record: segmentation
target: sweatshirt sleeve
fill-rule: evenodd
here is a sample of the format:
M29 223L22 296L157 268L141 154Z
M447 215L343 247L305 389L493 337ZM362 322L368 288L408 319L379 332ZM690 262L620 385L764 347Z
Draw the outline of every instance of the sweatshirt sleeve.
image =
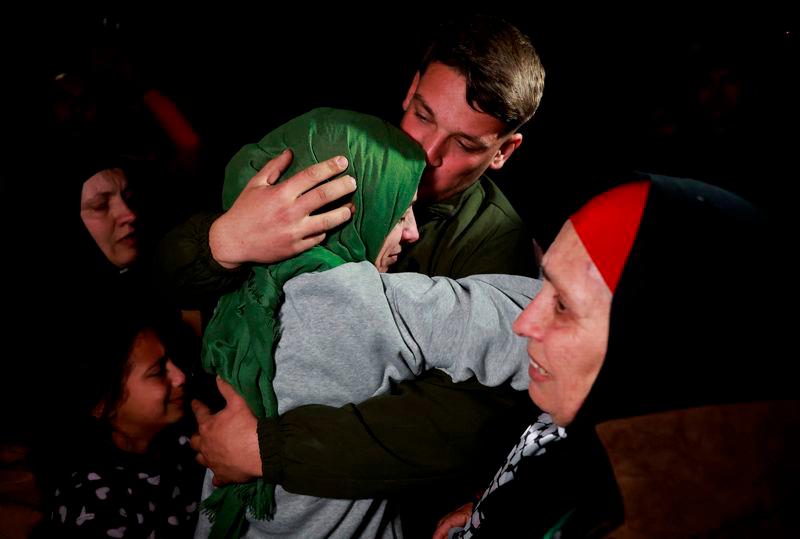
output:
M529 362L526 339L515 335L511 329L516 318L541 287L540 281L524 277L503 275L481 275L455 280L444 277L431 278L415 274L382 274L386 295L397 326L407 346L414 351L424 369L437 368L443 369L456 381L464 381L474 376L484 385L497 386L509 380L515 389L524 390L528 384L527 366Z
M413 274L380 275L390 310L396 310L397 327L413 355L423 357L422 368L430 368L415 379L392 383L389 392L358 403L341 406L305 405L290 409L277 417L261 420L258 427L264 478L292 492L323 497L354 498L398 496L412 489L463 484L466 478L480 477L482 469L488 478L536 411L526 392L515 391L505 380L527 360L524 341L517 341L510 324L540 286L536 281L522 277L476 276L459 282ZM423 363L429 358L459 375L457 383L445 372ZM479 374L485 381L494 383L495 387L483 386L473 374ZM353 267L345 276L364 278ZM465 325L461 330L445 329ZM508 353L517 358L510 362Z

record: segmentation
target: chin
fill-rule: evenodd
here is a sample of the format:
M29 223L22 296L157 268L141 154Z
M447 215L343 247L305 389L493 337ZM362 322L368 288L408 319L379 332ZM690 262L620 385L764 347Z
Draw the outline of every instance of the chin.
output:
M182 410L175 413L170 413L166 421L166 425L171 425L176 423L182 419L184 415L184 413Z
M536 391L534 387L534 383L535 382L531 381L528 386L528 393L531 400L535 405L541 409L543 409L541 405L537 402Z
M541 396L541 391L540 391L534 387L534 382L530 381L528 388L528 393L531 400L541 411L550 414L554 422L560 426L567 426L559 420L562 414L555 410L553 410L552 401L548 404L547 402L543 402Z
M430 178L425 178L424 175L418 187L417 196L417 200L426 203L437 202L439 193L434 186L434 179Z
M122 253L114 258L116 259L112 261L119 269L124 269L130 266L135 262L138 257L138 251L134 251L130 252Z
M170 402L166 417L166 423L170 424L174 423L182 419L185 414L185 412L183 404L178 405Z

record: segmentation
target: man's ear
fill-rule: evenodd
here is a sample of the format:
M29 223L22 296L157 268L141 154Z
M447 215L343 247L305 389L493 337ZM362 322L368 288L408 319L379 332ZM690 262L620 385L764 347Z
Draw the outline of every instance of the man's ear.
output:
M421 76L420 72L417 71L412 81L408 90L405 98L403 102L403 110L407 111L410 105L412 99L417 89Z
M490 163L489 168L496 170L502 168L502 167L511 155L521 144L524 136L520 133L514 133L505 141L502 144Z

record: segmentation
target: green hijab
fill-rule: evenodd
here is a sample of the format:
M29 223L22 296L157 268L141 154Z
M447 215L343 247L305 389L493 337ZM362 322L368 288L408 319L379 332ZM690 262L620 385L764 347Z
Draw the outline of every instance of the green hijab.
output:
M204 334L202 358L205 369L219 375L241 393L258 419L277 415L277 401L272 383L274 378L274 350L280 335L278 313L283 300L283 286L290 279L302 273L327 270L344 263L375 260L386 237L410 205L425 165L424 154L419 146L403 132L379 118L354 112L321 107L296 118L269 133L257 144L247 145L235 155L226 168L222 205L228 209L254 174L267 162L289 147L294 155L291 165L281 178L288 178L309 166L337 155L347 156L349 163L346 173L356 178L357 188L353 196L355 212L350 221L329 233L321 244L288 260L267 266L255 266L246 282L237 290L222 297ZM212 535L232 532L243 524L245 506L256 519L271 518L274 511L274 487L260 479L255 482L218 488L204 503L204 507L214 520Z

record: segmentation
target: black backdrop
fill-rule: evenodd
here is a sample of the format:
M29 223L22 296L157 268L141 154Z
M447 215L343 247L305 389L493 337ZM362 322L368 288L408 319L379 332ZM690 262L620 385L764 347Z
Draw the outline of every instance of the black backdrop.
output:
M708 19L702 24L687 13L685 17L626 14L626 23L607 15L531 13L522 8L500 14L529 34L540 52L548 74L540 111L524 129L525 143L496 178L542 244L548 245L568 213L587 197L634 169L698 178L738 191L778 215L791 187L797 89L797 36L789 19L741 17ZM212 13L169 14L139 13L108 17L71 14L36 22L40 38L35 47L21 48L24 74L43 81L88 43L105 40L124 45L148 79L177 102L202 137L206 159L204 180L197 187L209 194L204 200L216 200L224 162L244 143L254 141L285 120L319 105L351 108L398 121L401 102L432 28L446 13L388 6L384 9L307 10L287 8L278 13L241 11L223 7Z
M172 200L175 216L217 204L225 162L242 144L256 140L283 121L317 106L345 107L399 120L402 101L433 24L444 14L391 6L373 10L322 13L302 6L276 14L217 7L215 13L136 13L112 17L50 12L0 18L0 48L2 52L3 160L0 169L0 274L6 323L0 331L2 438L9 422L23 425L34 408L50 417L39 359L69 362L77 351L65 348L57 337L65 321L79 321L83 305L67 302L71 258L64 232L76 216L58 219L68 205L56 183L66 181L57 155L64 145L48 131L48 84L90 45L105 41L128 50L144 78L174 100L203 140L202 172ZM548 246L566 217L585 199L635 169L697 178L738 191L790 225L794 200L798 81L797 33L788 19L755 20L751 17L698 23L690 15L666 19L625 14L628 22L577 12L559 16L526 11L502 13L533 38L547 70L544 100L535 118L524 128L525 144L495 177L543 246ZM787 295L788 283L752 283L760 292ZM743 246L743 276L749 263L758 263L758 246Z

